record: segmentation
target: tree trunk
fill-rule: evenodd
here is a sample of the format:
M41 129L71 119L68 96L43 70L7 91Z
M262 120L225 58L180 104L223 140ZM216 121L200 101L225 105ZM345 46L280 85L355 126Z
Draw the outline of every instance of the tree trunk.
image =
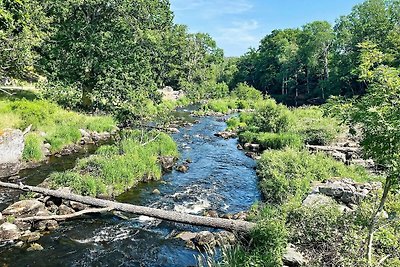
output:
M383 194L381 198L380 203L377 210L376 210L371 219L371 222L368 228L368 233L367 250L367 254L368 266L372 267L373 265L372 261L373 245L373 238L377 221L381 212L382 212L390 190L392 183L391 179L388 177L386 181Z
M218 218L206 217L158 209L134 205L122 203L85 196L54 190L52 190L40 187L27 186L21 184L19 185L11 183L0 182L0 186L3 187L39 193L46 195L82 203L98 207L102 207L120 211L133 213L139 215L143 215L169 221L193 225L200 226L223 229L230 231L244 232L248 232L255 227L255 223L238 220L231 220Z

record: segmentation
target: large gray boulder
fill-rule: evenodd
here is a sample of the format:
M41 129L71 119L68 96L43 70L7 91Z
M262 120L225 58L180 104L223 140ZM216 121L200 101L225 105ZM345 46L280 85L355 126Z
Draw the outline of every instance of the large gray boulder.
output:
M45 211L45 204L37 200L32 199L30 200L25 200L19 201L11 205L4 210L3 209L2 214L6 216L21 217L29 217L34 216L41 212Z
M308 262L304 257L296 248L293 244L288 244L286 251L283 256L283 263L287 266L291 267L295 267L306 266L306 265Z
M24 149L24 135L22 131L18 130L7 130L4 132L0 132L0 178L7 177L14 175L18 173L21 167L22 154Z
M19 239L21 235L21 233L16 225L8 222L6 222L0 225L0 241L11 241Z

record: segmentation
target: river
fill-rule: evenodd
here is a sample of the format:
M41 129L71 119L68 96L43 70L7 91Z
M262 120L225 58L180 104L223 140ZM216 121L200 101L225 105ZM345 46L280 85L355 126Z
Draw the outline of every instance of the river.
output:
M156 220L142 216L123 214L128 218L107 214L78 219L62 223L59 229L44 236L37 242L45 248L41 251L29 252L25 249L7 246L0 247L0 261L5 266L173 266L178 267L195 266L197 252L185 247L184 242L172 237L177 233L184 231L215 230ZM192 162L187 173L174 171L163 176L163 181L143 184L119 196L117 200L123 202L197 214L201 214L206 210L215 210L220 213L236 213L247 209L260 198L255 170L255 162L237 148L237 139L226 140L214 136L215 132L225 130L226 124L215 117L204 117L191 127L181 128L179 133L173 135L179 147L181 161L188 159ZM32 185L40 183L51 171L73 168L75 157L55 159L51 164L20 173L21 178L25 178L25 182ZM2 191L0 195L4 206L15 198L15 193ZM92 148L77 156L81 157L94 152ZM153 189L158 189L162 194L153 194Z

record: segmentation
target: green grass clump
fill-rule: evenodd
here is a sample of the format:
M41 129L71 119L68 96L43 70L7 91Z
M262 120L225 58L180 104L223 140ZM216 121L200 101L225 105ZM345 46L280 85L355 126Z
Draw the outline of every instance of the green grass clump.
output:
M272 133L266 132L256 133L248 131L239 134L239 141L242 143L254 143L259 144L263 150L270 149L283 149L288 147L293 148L299 148L303 146L303 141L300 135L292 133Z
M312 145L327 145L331 143L336 139L341 132L343 132L343 128L340 126L340 122L336 119L331 117L325 117L321 108L317 107L306 107L302 108L297 108L292 110L294 118L294 123L292 127L293 131L298 133L304 137L305 143Z
M43 138L36 133L28 133L25 137L25 144L23 152L23 159L27 161L38 161L44 158L44 155L42 150Z
M292 197L302 198L309 192L311 182L316 181L321 181L335 177L350 178L356 181L367 181L371 178L367 171L361 167L355 166L347 166L322 153L315 154L311 154L307 151L299 151L290 149L279 151L265 151L262 156L261 160L258 162L257 173L260 179L261 192L268 203L279 204L283 203Z
M161 156L178 156L178 152L176 144L171 137L166 134L153 131L146 133L140 131L124 132L122 139L118 144L103 146L91 157L79 160L76 167L73 171L65 173L56 173L51 175L50 181L53 188L57 188L67 186L72 188L75 193L94 196L101 194L105 194L109 196L116 196L133 187L139 182L143 180L156 180L161 178L162 174L162 170L157 158Z
M236 99L228 98L224 98L222 99L211 100L205 105L204 105L202 109L206 111L210 110L212 111L226 114L227 113L231 111L229 110L236 109L237 107Z
M115 129L116 125L116 123L115 119L110 116L87 116L85 122L86 126L85 128L90 131L93 131L101 133L104 132L110 132Z

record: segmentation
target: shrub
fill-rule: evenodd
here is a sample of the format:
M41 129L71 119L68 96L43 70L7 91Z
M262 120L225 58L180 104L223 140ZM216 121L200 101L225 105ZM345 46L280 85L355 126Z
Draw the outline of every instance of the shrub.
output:
M247 131L239 134L239 138L240 142L245 143L255 143L259 144L263 150L268 149L282 149L287 147L294 148L300 148L303 144L303 140L299 135L291 133L256 133Z
M86 122L85 122L87 130L99 132L110 132L115 129L116 121L110 116L92 116L86 118Z
M269 99L264 101L263 105L254 113L253 122L253 126L257 128L259 132L271 132L276 133L285 132L289 130L292 122L291 114L288 108L280 104L277 104L273 99Z
M272 150L264 152L261 159L258 163L257 169L257 173L260 179L260 184L263 195L267 202L275 204L282 204L291 197L297 197L302 198L310 189L310 183L313 181L321 181L335 177L342 177L351 178L357 181L365 181L371 179L365 169L357 166L347 166L324 154L319 153L315 154L311 154L307 151L298 151L291 149L286 149L281 151Z
M44 155L42 151L43 138L36 133L29 133L24 137L25 144L23 152L23 159L27 161L38 161L42 159L43 159Z
M293 127L293 131L294 131L302 135L304 138L305 143L312 145L327 145L334 141L343 130L338 120L334 118L330 117L325 117L321 108L317 107L307 107L305 108L297 108L292 111L294 118L295 118Z
M262 93L253 87L248 85L247 83L239 83L236 87L232 92L232 95L240 100L250 100L255 101L264 99Z

